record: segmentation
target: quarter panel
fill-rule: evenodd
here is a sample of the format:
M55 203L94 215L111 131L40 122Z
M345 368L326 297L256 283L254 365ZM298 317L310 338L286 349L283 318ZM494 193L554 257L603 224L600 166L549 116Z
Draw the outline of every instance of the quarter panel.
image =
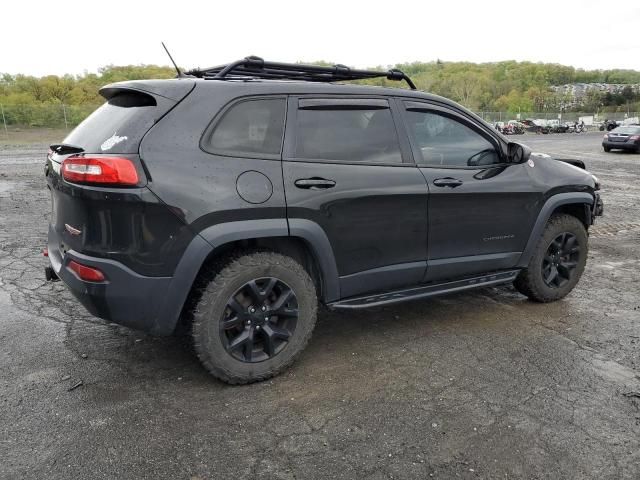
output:
M217 155L205 152L199 146L202 135L212 120L227 103L252 92L245 88L224 82L216 82L215 89L208 85L198 84L191 94L146 135L141 146L141 155L151 174L152 179L147 186L160 198L196 233L219 223L255 219L286 218L284 193L282 186L282 172L280 160L268 160ZM267 200L258 204L243 199L238 192L237 181L242 174L251 171L264 175L271 184L273 192Z

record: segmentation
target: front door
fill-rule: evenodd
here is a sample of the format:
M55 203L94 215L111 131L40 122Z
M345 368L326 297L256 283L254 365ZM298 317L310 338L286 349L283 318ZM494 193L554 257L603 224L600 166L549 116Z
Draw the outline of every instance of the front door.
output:
M418 283L423 279L426 264L427 226L427 188L424 178L411 159L408 143L401 145L394 117L388 99L343 97L338 98L292 97L289 101L283 168L288 220L307 219L320 226L331 244L340 278L340 293L343 298L361 293L387 290Z
M534 207L542 198L528 174L529 164L508 164L500 140L469 118L446 108L420 102L402 102L404 109L405 121L412 144L415 159L429 186L429 235L427 281L443 280L515 266L525 246L537 213Z

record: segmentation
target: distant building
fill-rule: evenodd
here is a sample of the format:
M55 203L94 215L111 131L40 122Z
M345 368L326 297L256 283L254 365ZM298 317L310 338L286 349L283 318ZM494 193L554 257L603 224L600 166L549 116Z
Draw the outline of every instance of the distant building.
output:
M568 95L578 102L583 97L589 92L593 90L605 93L617 94L622 92L625 87L631 87L635 93L640 93L640 84L620 84L598 83L573 83L575 84L570 84L551 86L551 89L556 93L564 95Z

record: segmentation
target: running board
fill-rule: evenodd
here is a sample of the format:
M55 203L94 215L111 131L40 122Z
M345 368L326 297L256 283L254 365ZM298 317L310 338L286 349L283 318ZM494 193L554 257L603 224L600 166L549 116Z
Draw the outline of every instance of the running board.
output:
M396 291L364 296L354 297L328 304L327 306L332 309L358 309L385 305L444 294L453 293L475 288L490 286L498 284L512 282L521 270L510 270L468 278L460 280L437 284L433 284Z

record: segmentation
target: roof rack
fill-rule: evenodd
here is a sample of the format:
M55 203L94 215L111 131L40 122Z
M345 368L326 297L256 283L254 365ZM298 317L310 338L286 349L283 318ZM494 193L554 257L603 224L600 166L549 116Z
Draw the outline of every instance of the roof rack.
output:
M392 69L386 72L380 71L360 70L352 69L344 65L335 65L331 67L312 65L270 62L255 56L250 56L243 59L224 65L203 69L194 69L185 73L199 78L225 80L223 79L243 78L284 79L317 82L331 82L385 77L390 80L400 81L404 80L413 91L417 88L411 79L400 70Z

